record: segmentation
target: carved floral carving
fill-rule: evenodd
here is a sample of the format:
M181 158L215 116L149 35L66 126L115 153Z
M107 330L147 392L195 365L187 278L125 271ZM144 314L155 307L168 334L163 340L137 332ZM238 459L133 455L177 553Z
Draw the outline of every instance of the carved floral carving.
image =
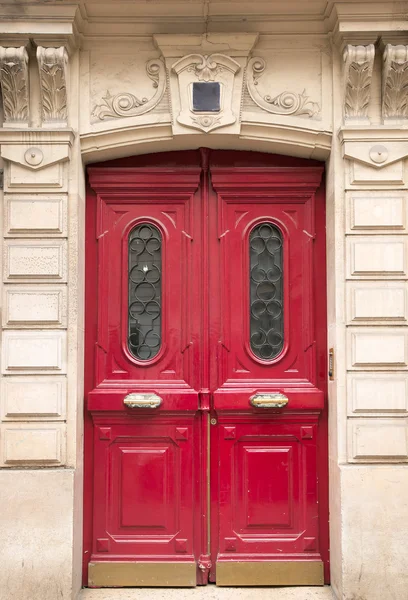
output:
M344 52L343 57L345 64L345 89L344 114L346 119L357 119L368 120L368 108L371 95L371 83L375 53L374 44L366 46L359 46L347 45Z
M408 46L387 44L384 53L382 103L382 110L383 118L400 119L408 117Z
M162 99L166 85L166 80L164 64L161 59L151 59L146 64L146 73L153 83L153 87L157 90L150 100L145 97L140 99L128 92L124 92L113 95L107 90L106 95L102 98L103 102L95 106L91 115L101 120L137 116L144 114L155 108Z
M16 48L8 47L0 47L0 77L3 99L5 122L15 125L18 124L28 126L29 112L28 55L24 46Z
M255 57L249 60L247 68L247 89L253 101L262 109L270 113L280 115L289 115L298 116L305 115L311 118L320 111L320 106L315 102L311 101L304 91L300 94L289 91L285 91L275 96L267 95L262 95L258 90L258 81L265 71L266 67L266 61L260 57Z
M59 124L67 122L67 74L68 56L65 47L51 48L46 48L39 46L37 49L37 56L40 80L42 116L43 123L49 124L54 122Z
M172 70L178 77L178 86L180 102L180 111L177 117L177 122L187 127L198 129L207 133L215 129L236 123L237 118L232 109L234 84L235 76L241 69L240 64L232 58L224 54L216 53L209 55L203 55L194 53L183 57L172 66ZM214 114L204 112L200 114L192 110L192 89L193 83L198 80L204 82L220 82L220 111Z

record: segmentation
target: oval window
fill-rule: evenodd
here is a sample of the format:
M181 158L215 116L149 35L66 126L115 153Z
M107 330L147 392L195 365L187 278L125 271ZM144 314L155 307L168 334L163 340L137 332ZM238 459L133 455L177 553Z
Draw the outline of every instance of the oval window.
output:
M150 360L158 354L161 346L161 282L162 260L162 235L156 227L148 223L138 224L130 233L128 244L128 348L132 355L140 360Z
M250 346L255 356L264 360L271 360L278 356L282 350L284 341L283 320L283 238L280 230L273 224L266 222L258 225L251 230L249 238L250 257Z

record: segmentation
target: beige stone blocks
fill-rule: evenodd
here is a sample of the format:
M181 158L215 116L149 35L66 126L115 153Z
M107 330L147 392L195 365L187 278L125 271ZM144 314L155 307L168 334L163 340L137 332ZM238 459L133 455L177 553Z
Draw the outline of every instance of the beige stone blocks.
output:
M64 464L66 457L67 380L68 253L68 200L67 191L69 150L73 133L55 131L28 132L26 138L8 132L7 143L1 146L1 154L5 161L5 189L3 207L3 237L2 341L0 415L0 466L55 466Z
M17 195L5 194L4 210L5 236L18 237L26 235L33 237L53 236L60 237L67 235L67 199L66 195L61 196L39 195Z
M52 286L48 285L42 285L8 285L4 287L3 298L3 327L8 328L23 328L28 327L35 328L66 327L67 319L67 290L66 286L56 285Z
M30 420L34 421L53 420L64 420L66 416L66 377L29 376L23 377L13 376L15 377L4 377L2 381L1 390L1 419L4 421Z
M384 232L403 233L407 232L407 205L408 196L406 192L390 190L386 192L378 191L355 191L346 193L346 229L347 233L365 234L371 234L376 235Z
M347 382L348 416L373 416L408 415L408 373L374 373L369 371L362 373L349 373Z
M406 278L408 275L408 241L406 237L376 236L355 236L347 238L346 244L347 264L347 278L371 278L375 277L398 278Z
M57 424L33 423L29 424L11 423L1 425L1 435L0 466L39 465L58 465L64 462L64 458L65 446L64 442L65 434L65 424Z
M408 461L408 428L406 419L350 419L348 425L348 434L349 460L352 462L361 459L367 462L389 461L404 462Z
M67 245L66 240L8 239L4 241L4 275L5 281L17 281L26 282L32 280L39 282L48 282L53 281L66 282L67 276Z
M66 332L62 331L39 331L22 330L20 331L5 331L3 335L2 370L2 374L23 373L28 373L32 374L39 373L66 373Z
M408 413L408 320L408 266L407 201L405 165L406 146L396 131L383 131L383 141L379 130L375 130L370 141L370 131L346 130L341 133L344 144L346 190L345 194L346 314L347 333L346 339L347 391L347 453L349 462L382 463L408 461L408 429L406 417Z
M406 325L408 317L408 288L405 281L355 281L347 283L347 322L351 325L371 325L376 324L381 325Z

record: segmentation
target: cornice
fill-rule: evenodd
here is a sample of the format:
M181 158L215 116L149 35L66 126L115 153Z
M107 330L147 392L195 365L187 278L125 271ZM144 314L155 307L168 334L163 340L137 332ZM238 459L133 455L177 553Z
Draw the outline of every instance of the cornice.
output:
M22 129L0 128L0 144L9 145L32 145L36 144L47 145L52 145L63 144L72 146L75 138L75 132L71 129L67 128L61 129L47 129L41 128Z

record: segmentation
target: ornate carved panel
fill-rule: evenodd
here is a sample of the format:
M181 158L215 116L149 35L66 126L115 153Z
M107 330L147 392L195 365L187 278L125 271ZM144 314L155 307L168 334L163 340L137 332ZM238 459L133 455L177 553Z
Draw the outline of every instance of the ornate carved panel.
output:
M19 127L28 127L29 115L29 91L28 68L28 55L24 46L16 48L8 47L10 48L0 47L0 79L2 91L5 122L5 126Z
M65 47L51 48L46 48L39 46L37 49L37 56L40 80L41 104L42 118L43 124L49 126L53 124L59 126L66 125L67 119L67 74L68 56Z
M266 70L267 63L262 57L255 57L249 60L247 68L247 88L250 95L255 104L264 110L270 113L280 115L304 116L312 117L320 112L320 106L316 103L310 100L305 91L300 94L290 91L283 91L277 95L263 94L260 91L258 86L259 80Z
M344 112L345 119L355 119L368 121L368 109L371 93L371 84L375 51L374 44L366 46L359 46L347 45L344 52L343 57L345 64L345 89Z
M176 118L179 123L188 127L198 129L207 133L215 129L235 123L238 116L233 110L232 106L233 100L233 92L235 75L240 71L241 67L237 61L223 54L216 53L211 55L191 54L180 59L173 65L172 71L178 75L180 111ZM195 109L193 101L193 95L194 85L199 82L206 84L213 82L219 83L219 96L217 105L214 111Z
M402 119L408 117L408 46L387 44L384 52L384 56L382 90L382 115L384 119Z
M146 62L146 72L152 83L155 92L151 98L144 97L140 98L128 92L121 92L112 96L108 89L102 98L102 102L95 105L92 112L92 116L99 120L106 120L118 118L140 116L154 109L161 102L166 86L166 77L164 64L161 59L153 59Z

